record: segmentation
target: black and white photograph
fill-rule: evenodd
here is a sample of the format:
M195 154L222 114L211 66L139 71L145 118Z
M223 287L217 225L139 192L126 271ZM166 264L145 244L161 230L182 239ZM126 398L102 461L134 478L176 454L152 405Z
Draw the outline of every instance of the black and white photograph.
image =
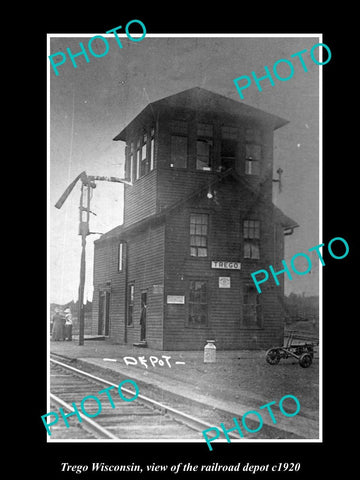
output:
M108 456L75 461L62 455L54 469L59 476L115 474L140 478L149 474L178 475L305 475L299 448L321 445L324 441L324 349L323 272L348 263L353 248L345 230L333 228L330 235L323 236L324 147L323 142L323 76L334 60L334 51L320 30L309 33L229 33L155 33L147 28L146 18L136 17L111 28L87 33L47 33L47 232L46 409L41 417L44 443L51 448L94 444L108 450ZM189 460L178 453L176 461L162 449L166 446L200 453ZM117 445L137 455L109 456ZM262 448L277 455L258 460L253 452Z

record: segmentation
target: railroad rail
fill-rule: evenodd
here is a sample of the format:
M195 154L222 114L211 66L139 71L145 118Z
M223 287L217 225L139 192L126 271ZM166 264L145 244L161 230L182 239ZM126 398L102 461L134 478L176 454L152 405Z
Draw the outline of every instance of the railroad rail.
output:
M203 439L202 431L214 426L201 419L168 405L164 404L139 393L135 401L131 402L125 402L113 395L113 400L116 406L112 408L109 402L103 402L102 412L94 419L81 415L83 421L79 423L78 419L74 416L68 420L70 426L67 428L63 421L51 428L52 434L50 439L73 438L108 439L112 440L161 438L186 440L197 439ZM119 386L107 380L54 359L50 357L50 402L51 406L63 407L64 412L74 411L73 402L78 406L84 397L95 393L100 387ZM134 396L134 392L122 386L121 391L127 395ZM235 433L228 436L239 438Z

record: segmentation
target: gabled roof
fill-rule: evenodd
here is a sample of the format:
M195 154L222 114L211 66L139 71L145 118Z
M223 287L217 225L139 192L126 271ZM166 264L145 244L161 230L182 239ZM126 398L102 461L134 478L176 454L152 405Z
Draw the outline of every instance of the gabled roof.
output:
M201 188L194 191L184 198L165 208L158 213L149 216L127 227L121 225L116 227L103 235L93 243L105 241L111 239L120 237L125 239L129 236L133 235L152 224L160 223L165 220L166 216L175 210L185 208L186 204L204 196L208 193L209 186L213 187L219 184L228 177L232 177L235 181L239 182L244 189L248 190L251 195L257 197L255 202L262 204L263 208L268 208L273 210L275 223L280 224L284 230L293 229L300 226L295 221L286 215L277 207L271 202L265 201L258 192L252 187L239 175L232 169L230 169L223 173L219 173L213 181Z
M220 115L229 115L250 121L261 122L275 130L290 122L282 118L259 109L245 104L222 95L200 87L194 87L173 95L168 96L150 103L113 139L125 141L126 137L127 131L143 121L150 116L152 117L165 108L174 109L178 108L198 111L204 113L216 113Z

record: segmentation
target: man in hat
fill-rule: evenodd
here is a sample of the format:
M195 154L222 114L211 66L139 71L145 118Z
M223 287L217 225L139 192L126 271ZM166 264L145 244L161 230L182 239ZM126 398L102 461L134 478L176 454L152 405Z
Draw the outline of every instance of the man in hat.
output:
M70 341L72 340L72 316L70 308L66 308L64 311L65 315L65 330L64 328L65 333L64 334L65 340Z

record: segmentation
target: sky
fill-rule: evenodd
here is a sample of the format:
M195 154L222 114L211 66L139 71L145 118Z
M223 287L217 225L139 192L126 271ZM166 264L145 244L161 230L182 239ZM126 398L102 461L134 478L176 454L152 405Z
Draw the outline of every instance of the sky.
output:
M108 175L123 177L124 155L124 143L112 140L149 102L198 86L281 117L290 122L274 132L274 179L279 166L283 169L281 194L274 182L273 202L286 214L300 225L291 236L285 236L285 259L289 265L292 256L319 244L319 83L320 67L309 58L311 47L320 42L319 37L265 37L255 38L222 36L212 37L146 36L141 42L133 42L121 34L123 48L119 49L115 38L97 31L86 36L49 37L49 54L71 50L74 54L80 51L79 41L86 46L93 35L105 35L109 43L109 51L104 57L95 58L89 54L89 64L83 56L76 58L78 68L74 68L69 58L59 68L57 77L48 63L48 233L49 301L61 304L77 299L80 273L81 238L78 234L80 182L59 210L54 205L70 182L84 169L89 175ZM91 203L91 208L90 231L98 233L87 237L85 299L92 300L93 242L102 234L122 223L123 185L98 181ZM237 77L255 72L261 78L265 73L265 64L272 71L274 63L304 49L303 57L308 69L305 73L299 61L293 58L294 76L287 81L276 80L273 87L268 80L261 81L262 91L257 90L255 83L244 91L244 100L240 98L233 81ZM313 268L309 274L302 276L294 275L292 282L284 278L286 294L293 292L306 295L318 295L320 261L313 251L311 256ZM94 52L101 54L104 49L103 42L96 40L92 44ZM289 73L283 63L277 71L285 78ZM296 265L299 270L306 270L299 260Z

